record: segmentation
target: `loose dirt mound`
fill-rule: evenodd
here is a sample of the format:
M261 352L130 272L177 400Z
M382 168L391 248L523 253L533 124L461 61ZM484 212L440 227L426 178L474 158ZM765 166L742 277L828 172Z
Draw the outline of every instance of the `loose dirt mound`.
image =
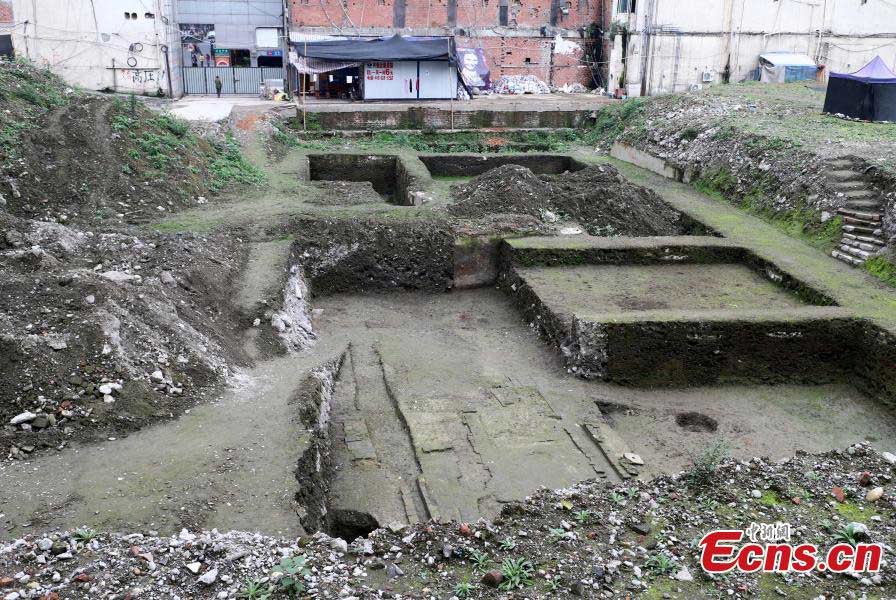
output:
M150 110L139 101L89 94L66 86L59 78L25 64L0 60L0 209L20 217L65 223L83 223L113 225L144 222L180 208L204 202L204 198L235 184L260 182L261 174L243 159L236 144L227 132L219 131L207 136L197 134L185 123Z
M576 172L542 177L551 190L551 202L558 210L575 218L593 235L607 235L645 236L682 234L686 232L683 215L664 202L655 192L627 181L611 165L594 165Z
M607 236L626 235L631 236L678 235L690 232L694 224L681 213L672 208L652 191L628 182L611 165L596 165L571 173L537 176L527 168L515 165L504 165L483 174L466 184L451 187L455 203L448 208L451 214L464 218L480 218L499 213L525 214L548 221L563 217L575 220L592 235Z
M465 184L452 186L452 194L456 202L449 207L449 212L460 217L475 218L502 213L525 214L540 217L545 209L549 209L550 187L529 169L518 165L507 164L486 172Z

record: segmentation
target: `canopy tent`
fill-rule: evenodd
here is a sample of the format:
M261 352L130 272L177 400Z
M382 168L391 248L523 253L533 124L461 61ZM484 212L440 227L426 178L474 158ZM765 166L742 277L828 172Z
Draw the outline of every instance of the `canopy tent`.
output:
M805 54L788 52L772 52L760 55L759 59L761 72L760 81L767 83L784 83L803 80L815 80L819 68L814 61Z
M382 61L425 61L429 60L454 62L450 38L409 38L395 35L389 38L367 39L353 39L298 43L293 43L293 48L299 58L318 61L329 61L339 63L356 63Z
M833 114L841 114L854 118L870 121L896 121L896 75L878 55L860 70L849 74L831 72L823 112Z

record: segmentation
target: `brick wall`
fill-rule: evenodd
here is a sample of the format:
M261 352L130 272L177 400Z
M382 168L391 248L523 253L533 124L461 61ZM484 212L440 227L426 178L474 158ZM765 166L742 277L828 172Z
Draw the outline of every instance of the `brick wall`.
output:
M376 33L384 35L394 31L410 35L456 35L459 47L483 47L491 68L493 80L502 75L532 74L557 86L576 81L594 88L594 76L587 60L587 52L596 41L582 37L592 23L609 23L612 12L612 0L290 0L290 9L293 29L314 28L314 32L335 35L343 33ZM500 25L501 5L507 6L507 26ZM564 41L558 46L555 39L559 33Z
M0 0L0 23L10 24L14 22L13 15L12 4L10 1Z

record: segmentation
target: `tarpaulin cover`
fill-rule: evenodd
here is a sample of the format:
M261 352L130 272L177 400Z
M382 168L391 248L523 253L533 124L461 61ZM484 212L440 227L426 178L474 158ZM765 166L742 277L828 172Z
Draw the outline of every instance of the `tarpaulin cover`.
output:
M878 56L857 72L849 74L831 73L823 111L832 114L841 114L854 118L870 121L887 121L896 122L896 76L883 60Z
M450 42L448 38L425 39L411 39L396 35L390 38L368 40L356 39L292 44L298 55L309 58L348 63L347 62L421 60L449 60L453 62L450 49Z
M772 52L760 55L761 81L767 83L785 83L794 81L809 80L815 79L818 69L815 62L805 54L786 52Z

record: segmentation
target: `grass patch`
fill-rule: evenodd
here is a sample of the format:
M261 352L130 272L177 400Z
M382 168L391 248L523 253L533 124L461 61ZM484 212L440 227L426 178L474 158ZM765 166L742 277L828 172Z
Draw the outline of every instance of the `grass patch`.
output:
M50 111L68 103L71 97L79 94L73 89L68 87L63 81L48 70L38 68L28 61L0 59L0 163L8 165L19 156L18 151L23 134L38 127L43 116Z
M896 265L883 256L876 256L865 262L864 269L870 274L891 286L896 288Z
M866 523L874 513L871 511L863 510L855 504L848 502L836 504L836 510L842 517L850 522Z

